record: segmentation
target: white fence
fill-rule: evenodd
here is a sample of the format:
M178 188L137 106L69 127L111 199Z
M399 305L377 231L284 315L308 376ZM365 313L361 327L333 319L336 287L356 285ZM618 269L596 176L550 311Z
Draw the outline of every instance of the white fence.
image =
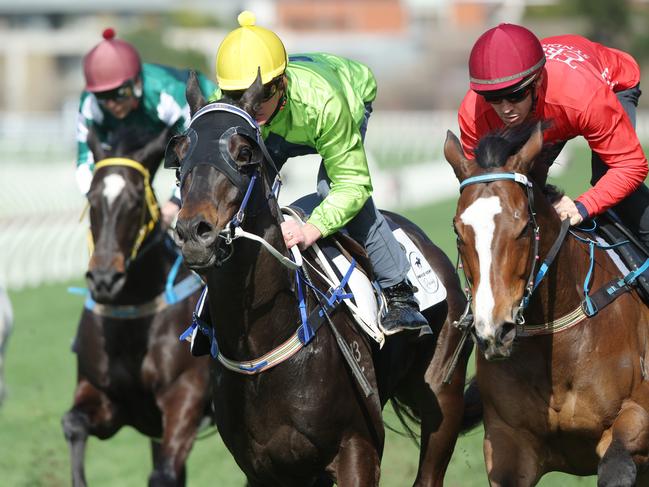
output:
M74 179L74 114L68 113L64 116L44 114L30 117L0 117L0 149L3 155L0 165L0 283L12 289L83 277L88 260L86 242L87 222L78 221L85 201L78 191ZM380 207L394 209L421 205L437 200L452 197L457 191L457 182L449 167L443 160L442 147L447 129L457 130L455 114L451 112L379 112L372 115L367 136L367 145L375 189L374 197ZM306 157L288 163L283 171L285 183L280 200L285 203L314 190L318 158ZM157 194L163 199L169 195L173 184L172 171L160 170L154 183ZM649 114L643 114L639 119L639 132L644 140L649 140ZM386 169L380 169L377 160L384 166L392 159L396 161Z

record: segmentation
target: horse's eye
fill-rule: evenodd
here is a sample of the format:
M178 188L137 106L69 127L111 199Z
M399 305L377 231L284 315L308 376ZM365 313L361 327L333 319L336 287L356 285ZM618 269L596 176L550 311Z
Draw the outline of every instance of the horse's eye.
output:
M252 149L248 146L244 146L239 149L236 159L237 163L245 164L249 163L251 159L253 154Z

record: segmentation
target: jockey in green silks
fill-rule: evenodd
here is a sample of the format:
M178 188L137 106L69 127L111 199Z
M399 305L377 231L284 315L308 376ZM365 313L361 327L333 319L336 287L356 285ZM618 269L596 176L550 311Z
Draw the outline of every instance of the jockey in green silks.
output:
M80 100L77 128L77 139L78 149L76 179L81 193L86 194L90 186L95 161L87 143L89 129L93 128L102 143L109 145L119 143L113 137L119 129L126 127L146 128L158 133L166 127L173 127L178 131L183 131L189 123L189 108L185 99L185 91L189 70L181 70L166 66L142 63L135 47L124 41L116 38L113 29L106 29L103 34L104 39L93 48L84 58L83 67L86 84ZM180 208L179 191L175 187L170 200L162 205L161 212L163 222L169 227ZM212 96L217 86L204 76L199 74L200 87L205 96Z

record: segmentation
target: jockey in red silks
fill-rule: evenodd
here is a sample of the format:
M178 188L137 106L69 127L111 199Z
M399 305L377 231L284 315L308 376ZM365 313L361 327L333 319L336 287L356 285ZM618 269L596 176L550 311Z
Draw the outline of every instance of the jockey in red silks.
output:
M566 196L554 205L561 218L569 217L572 226L612 208L630 229L649 247L649 190L643 183L648 171L648 164L635 131L635 114L640 91L639 86L640 70L635 60L627 53L604 46L577 35L561 35L540 40L526 28L512 24L502 24L484 33L476 42L469 59L470 89L463 100L458 113L462 144L466 156L471 159L479 139L491 131L535 119L546 120L551 124L544 132L544 142L550 147L549 156L537 162L533 172L542 176L541 184L545 183L548 168L567 140L582 135L592 150L592 187L574 200Z

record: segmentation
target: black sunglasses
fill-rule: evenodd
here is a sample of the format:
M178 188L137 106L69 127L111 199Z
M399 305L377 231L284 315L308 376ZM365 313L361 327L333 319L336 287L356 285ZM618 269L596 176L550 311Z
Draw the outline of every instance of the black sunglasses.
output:
M484 94L482 95L486 102L493 104L499 104L506 100L510 103L514 104L523 101L527 97L533 86L533 84L522 89L512 93L506 94L500 94L496 95Z
M131 97L134 95L134 91L132 83L129 82L115 89L102 92L94 93L95 96L99 103L105 103L111 100L117 101L121 101Z

